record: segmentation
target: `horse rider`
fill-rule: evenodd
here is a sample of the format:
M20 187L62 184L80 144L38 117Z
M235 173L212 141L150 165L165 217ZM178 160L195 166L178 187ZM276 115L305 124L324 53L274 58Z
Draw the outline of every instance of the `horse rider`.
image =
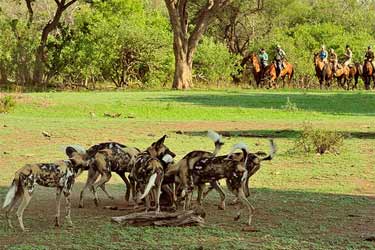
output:
M280 45L277 45L276 48L276 52L275 59L277 67L279 71L279 72L285 68L284 61L285 59L286 61L286 54L284 50L282 49Z
M327 63L329 62L327 60L328 54L325 48L325 45L323 45L322 44L321 49L319 53L319 56L322 62Z
M333 67L333 72L336 72L338 63L338 57L333 48L330 48L329 57L329 62L332 63Z
M263 48L261 48L259 57L260 59L262 70L262 77L263 79L263 75L265 70L268 65L268 59L269 59L265 49Z
M344 55L345 60L344 61L343 65L349 67L349 66L352 62L352 58L353 54L351 50L349 45L346 45L346 47Z
M368 49L365 55L365 61L368 61L372 64L373 68L374 69L375 69L375 65L374 58L375 57L374 53L372 49L372 46L368 46Z

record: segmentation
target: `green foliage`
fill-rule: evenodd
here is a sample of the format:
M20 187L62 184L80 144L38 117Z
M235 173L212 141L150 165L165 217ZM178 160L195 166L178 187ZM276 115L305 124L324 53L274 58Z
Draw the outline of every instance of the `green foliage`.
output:
M236 63L239 59L237 56L230 54L228 50L224 44L219 42L215 42L214 38L208 37L204 37L202 41L197 50L197 52L194 58L194 62L193 66L195 75L197 80L203 80L207 82L212 82L216 83L229 81L232 73L234 73Z
M83 6L75 15L76 24L72 27L73 33L73 42L62 50L63 58L73 63L66 66L62 72L75 81L87 78L100 79L112 81L119 87L126 85L133 81L150 85L155 85L167 81L172 67L171 35L168 29L168 20L159 13L152 10L146 10L142 1L130 0L114 0L110 1L96 1L92 4Z
M16 102L13 97L8 95L9 96L5 96L1 98L0 99L0 113L7 113L9 112L15 107L16 103Z
M304 152L309 153L315 152L316 153L323 154L329 152L334 153L338 153L341 146L343 145L344 137L341 133L334 131L329 131L321 129L316 129L310 124L305 124L302 131L301 135L297 139L295 147L297 149L303 150Z

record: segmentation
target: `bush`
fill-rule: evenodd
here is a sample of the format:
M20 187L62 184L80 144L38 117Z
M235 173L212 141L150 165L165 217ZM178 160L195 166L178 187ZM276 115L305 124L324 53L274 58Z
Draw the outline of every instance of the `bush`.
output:
M295 149L302 150L307 153L311 153L314 152L319 154L323 154L327 152L335 153L335 154L339 153L339 148L343 145L344 137L342 134L336 131L330 131L319 129L314 129L311 124L305 124L302 132L298 139L297 138Z
M292 102L291 102L289 97L287 97L287 101L285 105L282 106L282 110L283 109L290 112L294 112L298 111L298 108L296 104Z
M16 103L13 97L11 96L5 96L1 98L0 99L0 113L8 113L11 109L15 107Z
M215 83L229 82L231 79L230 77L232 73L236 72L235 63L240 60L237 56L231 55L226 47L224 43L216 42L213 38L207 37L203 37L203 38L197 49L196 54L194 58L193 69L196 81L214 82Z

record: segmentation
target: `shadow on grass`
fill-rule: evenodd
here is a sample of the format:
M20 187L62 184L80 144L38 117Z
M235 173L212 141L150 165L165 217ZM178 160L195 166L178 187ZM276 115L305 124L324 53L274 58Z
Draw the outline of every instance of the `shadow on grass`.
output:
M330 247L335 246L345 247L350 243L356 249L360 246L373 247L373 242L367 242L366 238L375 232L375 201L374 197L293 191L276 190L265 188L252 188L250 200L256 209L253 225L259 232L246 232L242 230L244 225L244 218L239 222L232 222L237 209L229 204L225 211L218 210L219 196L213 190L205 201L203 206L206 211L207 226L203 228L171 228L149 227L145 228L123 227L109 223L111 216L123 215L130 212L106 210L94 207L91 194L87 195L85 208L77 209L78 192L82 187L83 183L77 183L73 197L72 219L75 223L74 234L70 230L58 229L60 236L56 237L56 229L52 230L54 211L54 189L39 188L25 213L25 222L33 232L26 235L28 237L18 237L21 232L11 232L5 229L5 223L1 223L0 230L0 246L15 246L23 244L47 244L52 249L57 246L61 249L89 249L95 246L102 246L106 249L121 249L121 242L131 245L133 249L157 248L162 249L185 249L187 245L211 249L218 245L224 249L231 247L237 249L250 249L246 247L256 245L253 249L265 248L270 249L273 244L281 244L288 249L342 249ZM123 185L117 185L107 185L110 192L115 195L115 201L109 200L100 192L101 206L123 204ZM7 188L1 186L0 191L3 200Z
M215 131L225 137L238 137L261 138L285 138L290 139L299 137L301 134L301 130L285 129L281 130L243 130L229 131L225 130L219 131ZM346 138L369 139L375 139L375 132L370 132L348 131L336 131L343 134ZM203 136L203 137L207 135L207 131L184 131L183 134L191 136ZM176 131L176 133L181 133L181 131Z
M270 109L283 110L288 98L292 103L296 104L297 108L302 111L313 111L332 114L361 115L374 116L375 112L373 106L375 102L375 95L370 93L289 93L250 93L206 94L202 94L189 93L182 95L175 95L165 96L158 98L152 98L151 100L170 102L177 102L194 104L207 106L222 107L236 107L247 108Z

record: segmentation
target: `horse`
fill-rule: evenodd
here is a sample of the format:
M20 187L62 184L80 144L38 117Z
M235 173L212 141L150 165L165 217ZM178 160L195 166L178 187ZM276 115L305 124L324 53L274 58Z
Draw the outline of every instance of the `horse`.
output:
M372 79L374 82L374 88L375 86L375 74L373 66L371 62L367 60L365 60L363 67L363 76L365 85L365 89L368 90L370 89L371 81Z
M361 77L363 81L365 81L363 75L363 65L360 63L355 63L355 66L356 72L354 76L354 80L355 82L353 88L353 89L356 88L357 90L357 86L359 77Z
M281 78L283 82L283 89L285 86L285 78L289 79L288 80L288 88L290 84L294 74L294 69L293 65L285 60L283 63L284 64L284 68L280 71L280 70L275 71L279 74L276 76Z
M351 71L349 67L344 65L338 65L338 69L335 71L334 76L336 77L338 84L338 86L342 87L344 89L349 90L350 86L350 80L353 78L350 78L350 71ZM347 84L347 88L346 86Z
M330 87L330 84L333 78L333 68L331 65L331 64L323 62L320 58L319 55L319 53L315 53L314 56L314 63L316 74L319 80L320 88L321 89L323 88L323 84L327 85L327 87Z
M256 84L257 88L259 88L262 80L262 74L263 76L262 67L260 61L257 54L254 51L253 54L252 52L248 58L252 66L252 71Z

